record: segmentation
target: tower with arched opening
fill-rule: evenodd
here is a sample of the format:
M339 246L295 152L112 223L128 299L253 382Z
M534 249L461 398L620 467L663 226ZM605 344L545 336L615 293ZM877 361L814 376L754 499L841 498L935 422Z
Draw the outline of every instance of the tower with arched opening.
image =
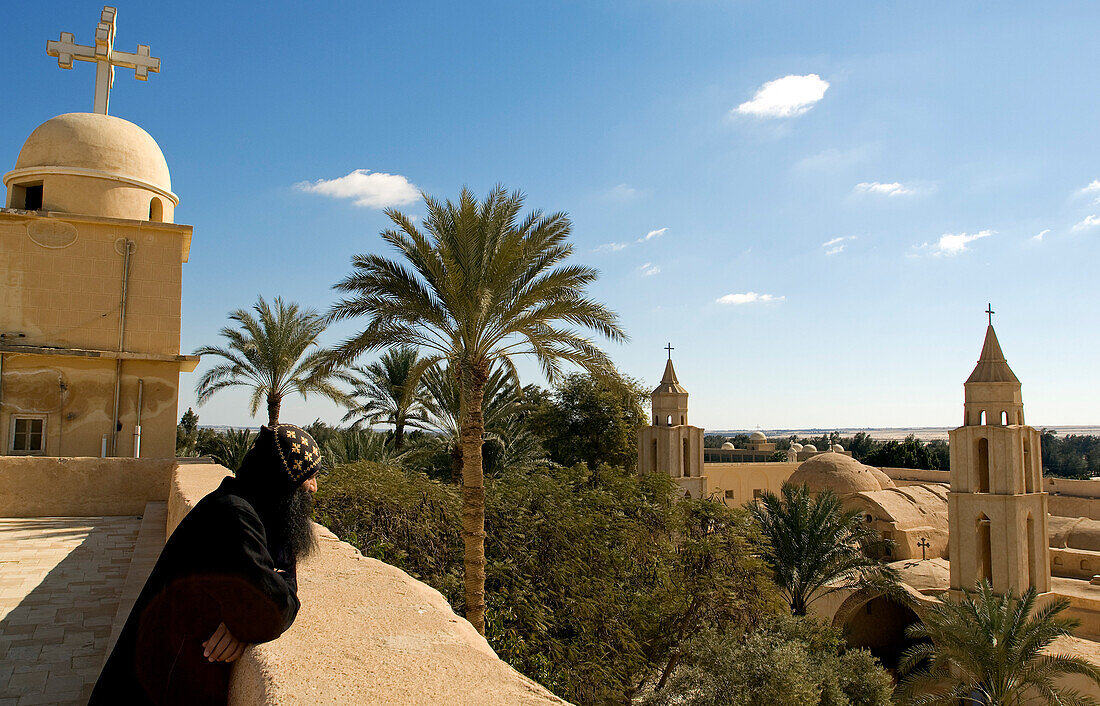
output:
M704 493L703 472L703 428L688 425L688 393L679 383L670 356L660 383L651 393L651 424L640 432L638 447L639 472L655 472L666 473L676 480L689 493L697 497Z
M951 491L948 495L951 588L972 588L978 580L990 580L996 592L1021 592L1032 586L1041 592L1049 591L1051 585L1048 559L1047 494L1043 492L1039 432L1024 423L1021 383L1007 364L991 323L977 364L964 386L964 424L950 433Z

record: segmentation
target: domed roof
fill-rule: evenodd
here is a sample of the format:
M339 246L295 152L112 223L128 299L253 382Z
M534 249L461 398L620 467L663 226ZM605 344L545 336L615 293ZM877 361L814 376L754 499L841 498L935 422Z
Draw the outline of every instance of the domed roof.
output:
M755 431L750 434L750 441L766 442L767 440L766 435L759 431Z
M801 451L815 452L815 454L818 450L815 445L811 444L807 444L801 447Z
M726 442L722 444L721 449L726 450L731 450L735 449L735 445L730 442Z
M839 453L844 451L844 449L842 445L838 444L832 444L830 447L830 451L837 452Z
M805 447L801 444L796 442L791 442L790 449L796 452L803 451Z
M818 493L828 489L839 495L867 491L876 491L884 489L872 469L860 463L849 456L833 452L827 452L815 456L801 463L787 481L795 485L807 485L811 493Z
M141 127L118 117L96 113L68 113L51 118L36 128L26 140L16 162L15 169L5 177L5 181L24 174L39 174L62 173L92 176L97 174L120 178L157 191L171 193L171 180L166 160L154 139Z

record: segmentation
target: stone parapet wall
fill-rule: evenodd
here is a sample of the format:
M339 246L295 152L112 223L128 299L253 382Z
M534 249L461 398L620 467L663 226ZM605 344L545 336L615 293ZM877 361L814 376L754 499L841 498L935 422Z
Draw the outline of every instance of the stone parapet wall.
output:
M137 516L143 514L147 502L163 501L169 495L169 485L177 462L173 459L143 459L121 458L0 456L0 517L36 517Z
M499 659L484 638L465 620L454 613L441 593L394 567L366 557L321 526L319 551L298 567L299 597L303 605L292 628L277 640L249 648L233 670L229 704L476 704L483 705L566 704L539 684L523 676ZM181 465L172 480L168 506L167 528L169 535L185 514L228 473L221 465Z

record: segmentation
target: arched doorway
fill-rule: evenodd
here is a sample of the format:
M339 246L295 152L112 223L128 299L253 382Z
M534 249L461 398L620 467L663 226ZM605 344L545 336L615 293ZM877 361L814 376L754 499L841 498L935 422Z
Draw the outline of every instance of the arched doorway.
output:
M866 599L856 596L849 599L857 602L848 611L844 605L834 619L834 625L843 627L847 644L855 648L866 648L893 673L903 652L915 642L905 636L905 629L910 625L919 621L918 615L907 605L886 595L879 595Z

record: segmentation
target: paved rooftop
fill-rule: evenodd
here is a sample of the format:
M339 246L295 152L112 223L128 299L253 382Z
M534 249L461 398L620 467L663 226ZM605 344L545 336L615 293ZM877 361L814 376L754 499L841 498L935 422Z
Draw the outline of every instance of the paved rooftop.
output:
M0 518L0 706L22 706L32 704L85 704L103 661L141 523L138 517Z

